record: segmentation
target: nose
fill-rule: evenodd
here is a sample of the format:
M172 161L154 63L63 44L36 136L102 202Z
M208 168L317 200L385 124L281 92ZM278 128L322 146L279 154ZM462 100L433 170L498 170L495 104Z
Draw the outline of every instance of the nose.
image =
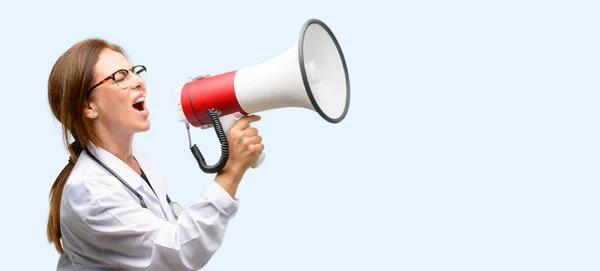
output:
M130 83L130 87L136 89L141 87L145 85L145 82L141 76L134 73L130 73L130 77L128 79Z

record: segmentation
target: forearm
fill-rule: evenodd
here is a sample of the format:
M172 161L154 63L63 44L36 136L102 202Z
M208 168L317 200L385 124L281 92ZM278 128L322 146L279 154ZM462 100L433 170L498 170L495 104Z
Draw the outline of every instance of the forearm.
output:
M222 171L217 174L214 180L217 183L232 197L230 198L235 198L237 190L243 176L244 171L225 167Z

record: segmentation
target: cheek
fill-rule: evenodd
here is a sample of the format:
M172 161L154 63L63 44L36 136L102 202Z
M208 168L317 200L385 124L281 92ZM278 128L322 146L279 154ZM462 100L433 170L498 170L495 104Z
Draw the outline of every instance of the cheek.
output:
M113 93L109 93L113 95L104 95L99 99L98 104L99 110L103 111L106 113L114 113L120 111L126 110L130 105L129 98L126 92L119 93L115 92Z

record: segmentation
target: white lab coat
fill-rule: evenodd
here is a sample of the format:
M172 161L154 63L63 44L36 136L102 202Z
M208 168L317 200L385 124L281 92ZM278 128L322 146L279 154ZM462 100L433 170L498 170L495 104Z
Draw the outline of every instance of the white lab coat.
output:
M145 181L133 170L115 156L105 150L91 146L88 150L101 161L114 171L142 196L147 206L147 210L141 206L138 198L116 178L84 152L80 155L66 184L63 193L60 212L62 243L65 252L59 259L57 270L198 270L205 265L221 245L230 219L236 214L238 206L238 198L232 198L221 186L214 182L205 190L203 196L197 201L185 207L176 220L166 199L165 185L163 175L151 166L139 150L134 149L134 155L156 192L158 198Z

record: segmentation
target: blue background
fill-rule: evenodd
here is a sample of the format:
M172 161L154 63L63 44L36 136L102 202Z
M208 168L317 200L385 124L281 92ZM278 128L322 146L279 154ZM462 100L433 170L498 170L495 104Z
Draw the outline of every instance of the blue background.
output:
M48 108L46 87L49 71L60 54L77 41L90 37L101 37L123 46L134 63L148 66L148 104L152 126L150 132L137 135L135 144L146 150L154 164L165 172L169 195L184 205L198 199L213 177L201 172L188 150L186 128L175 120L171 91L191 76L220 73L255 64L279 55L292 45L304 21L318 17L331 27L346 54L352 89L350 112L343 122L332 126L312 111L289 108L259 113L264 119L256 124L265 140L267 158L261 168L249 171L239 188L240 212L230 225L224 244L204 270L599 270L599 142L598 115L600 60L600 6L597 1L352 1L154 1L5 1L0 2L0 97L2 182L2 270L54 270L58 255L45 238L49 188L68 158L61 140L60 127ZM218 158L219 146L212 130L192 130L193 139L212 162Z

